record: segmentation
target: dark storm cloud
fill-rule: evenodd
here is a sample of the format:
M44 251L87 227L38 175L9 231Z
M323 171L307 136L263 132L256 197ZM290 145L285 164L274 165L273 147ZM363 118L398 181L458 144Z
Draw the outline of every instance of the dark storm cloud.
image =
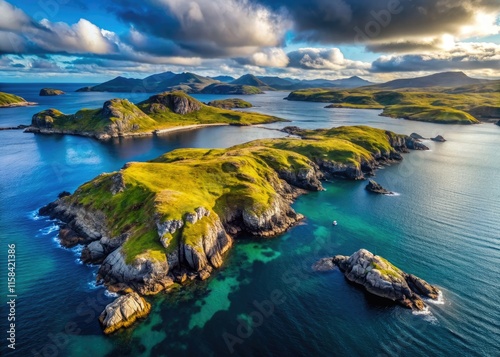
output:
M417 55L389 56L383 56L372 63L371 72L403 72L424 71L461 70L471 70L493 68L500 68L500 45L489 43L462 43L456 45L447 51L437 54Z
M281 11L273 11L253 1L247 0L213 0L209 1L199 0L186 1L170 0L149 0L140 5L134 2L126 1L115 1L109 7L122 21L133 26L137 31L150 37L149 43L160 42L160 39L175 42L179 50L199 56L212 58L217 57L248 55L263 47L270 47L282 44L284 33L291 26L284 18ZM134 41L127 42L137 50L155 54L159 47Z
M474 25L477 21L476 16L478 12L498 15L500 8L498 0L373 0L369 1L363 0L259 0L264 4L275 9L286 7L293 21L297 35L296 40L324 43L368 43L375 42L392 43L396 39L430 37L444 34L459 35L464 25ZM412 45L413 41L407 41L405 46L393 46L394 50L405 50Z

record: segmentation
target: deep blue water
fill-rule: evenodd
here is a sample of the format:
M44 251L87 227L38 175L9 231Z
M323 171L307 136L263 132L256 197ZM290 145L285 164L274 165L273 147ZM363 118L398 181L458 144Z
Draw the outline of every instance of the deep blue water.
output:
M280 136L280 132L264 128L277 128L285 124L274 124L257 128L216 127L149 138L119 140L105 144L86 138L26 134L21 131L0 131L0 193L1 281L6 282L7 243L15 243L17 264L16 355L6 348L6 283L1 283L2 309L0 324L2 354L26 356L140 356L229 355L242 356L283 355L436 356L500 356L500 310L498 305L500 269L500 127L489 124L470 126L445 126L378 117L378 112L343 109L324 109L322 103L287 102L281 99L288 93L276 92L245 98L255 104L254 110L276 115L292 120L289 124L312 128L354 124L365 124L407 134L417 132L425 136L443 135L448 141L444 143L426 142L432 151L407 154L403 163L378 171L376 180L400 195L391 197L371 195L365 191L363 182L336 181L325 185L327 192L310 193L297 199L294 208L308 217L304 223L273 239L261 240L241 239L229 254L225 265L207 281L188 287L180 292L151 298L153 313L142 323L110 337L103 336L96 317L113 298L92 284L96 268L82 265L77 261L78 251L59 248L53 223L35 217L33 213L63 190L71 191L101 173L119 169L125 162L147 160L178 147L225 147L253 139ZM311 272L310 266L319 257L351 253L363 247L385 257L401 268L439 286L444 294L440 304L431 304L428 313L419 315L374 299L346 281L340 273L320 274ZM59 97L38 97L38 90L46 85L0 85L0 90L21 95L40 106L0 110L0 126L28 124L33 113L54 106L68 113L84 107L98 107L104 100L117 96L137 101L145 99L148 95L71 92L84 85L49 85L68 91L67 95ZM274 297L280 302L271 309L266 302ZM201 101L210 101L214 96L200 96ZM333 218L340 223L335 228L329 224ZM248 323L253 317L255 326L248 330Z

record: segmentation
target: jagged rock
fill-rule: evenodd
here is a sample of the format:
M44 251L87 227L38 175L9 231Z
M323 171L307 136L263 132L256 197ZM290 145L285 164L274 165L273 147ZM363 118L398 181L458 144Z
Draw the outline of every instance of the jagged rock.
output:
M445 142L446 140L443 136L439 135L435 136L437 137L431 138L432 141L439 142Z
M126 187L125 188L125 184L123 180L123 175L120 173L116 173L112 178L111 194L115 195L124 191Z
M499 119L496 123L496 125L500 126L500 121Z
M98 280L102 280L107 285L113 285L120 283L127 285L143 295L150 295L155 294L167 288L173 284L173 278L168 275L169 267L165 257L165 261L159 261L155 259L149 259L144 255L138 256L132 263L127 264L122 248L118 248L108 255L104 260L98 271Z
M287 133L291 135L295 135L300 136L304 133L304 129L301 128L297 126L287 126L280 130L283 132Z
M147 100L150 104L148 109L149 113L163 111L168 108L174 112L174 113L183 115L198 111L202 108L202 104L198 101L191 97L186 96L182 93L176 92L170 93L162 93L151 97Z
M388 195L389 195L394 193L384 188L379 184L375 181L370 179L368 184L366 185L365 189L369 191L374 193Z
M322 258L313 265L312 268L314 271L323 272L334 270L336 267L335 263L334 263L332 258Z
M312 162L310 162L311 168L302 168L298 170L278 170L277 172L280 178L286 181L287 183L296 187L312 191L319 191L323 190L323 188L320 180L323 179L323 175L318 166Z
M199 279L203 281L209 278L210 277L210 273L206 270L203 270L199 272Z
M361 285L369 292L380 297L389 299L405 307L423 311L426 305L420 296L435 299L438 297L439 290L423 280L413 275L405 273L390 263L382 257L374 255L370 252L364 249L360 249L349 257L339 255L332 258L324 258L315 264L319 267L325 266L326 259L329 259L341 269L348 280Z
M84 239L84 240L79 243L90 243L91 241L98 240L109 235L106 218L102 212L98 211L89 211L80 205L72 204L67 198L69 197L63 197L43 207L39 211L40 216L48 216L52 219L58 219L63 222L66 222L66 228L69 228Z
M82 243L84 244L87 240L86 238L82 237L70 228L65 228L61 227L59 231L59 233L58 237L60 242L63 247L70 248Z
M186 216L186 221L192 224L194 224L198 221L203 217L208 216L210 215L210 211L203 207L198 207L195 211L194 213L188 213Z
M105 334L110 334L123 327L128 327L134 323L137 319L145 317L150 313L151 306L145 299L134 292L119 297L105 307L99 318Z
M65 94L65 92L61 90L50 88L43 88L42 90L41 88L39 95L42 96L56 96Z
M410 136L406 138L406 145L408 149L415 150L429 150L429 148L425 145L420 142L420 140ZM412 135L415 134L414 132Z
M54 122L58 116L59 116L63 114L59 111L51 108L51 109L44 110L40 112L33 115L32 118L31 126L36 128L39 129L49 129L53 128L54 124Z
M421 140L425 139L424 137L417 133L412 133L411 132L410 137L417 140Z

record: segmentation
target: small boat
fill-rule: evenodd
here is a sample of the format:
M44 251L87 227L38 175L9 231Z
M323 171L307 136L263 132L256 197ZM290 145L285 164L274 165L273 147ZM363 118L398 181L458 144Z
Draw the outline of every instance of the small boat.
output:
M332 223L333 226L336 226L337 225L337 221L335 219Z

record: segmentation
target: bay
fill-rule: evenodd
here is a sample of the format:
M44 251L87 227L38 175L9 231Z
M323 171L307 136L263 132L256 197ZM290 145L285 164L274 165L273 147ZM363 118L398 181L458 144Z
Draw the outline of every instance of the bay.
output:
M470 126L447 126L379 117L379 110L324 109L325 103L290 102L283 100L287 93L272 92L262 95L243 97L255 105L251 110L279 116L293 121L257 127L215 127L175 133L158 137L129 139L100 143L89 138L25 134L21 131L0 131L0 232L3 252L0 256L0 266L6 267L7 243L16 243L17 277L17 354L25 356L125 356L236 355L240 356L285 355L357 355L361 356L438 355L496 356L500 354L500 312L498 306L500 267L500 187L497 182L500 170L500 127L489 124ZM97 316L113 298L94 285L96 268L78 263L78 249L68 250L57 246L55 224L33 214L38 208L54 199L63 190L71 191L101 173L117 170L129 161L145 161L178 147L226 147L254 139L283 136L277 129L287 125L316 128L359 124L369 125L405 134L416 132L426 137L442 134L448 141L444 143L425 142L432 150L407 154L402 163L378 171L376 180L399 195L390 197L371 195L364 190L365 182L337 181L325 184L327 191L303 195L293 207L308 218L302 224L273 239L260 240L242 237L228 255L224 267L209 279L177 293L152 297L154 311L146 320L130 329L108 337L102 335ZM347 283L340 273L314 274L309 267L316 259L337 254L350 254L361 248L365 248L388 259L402 269L415 274L440 287L444 294L439 304L431 304L427 314L415 315L410 311L373 299L357 287ZM40 87L59 87L55 84L5 85L1 89L40 103L37 107L13 108L0 111L0 126L27 124L34 113L53 106L69 114L83 107L99 107L105 100L120 96L136 102L147 98L148 94L75 93L76 84L63 88L69 95L54 97L36 97ZM282 302L272 307L266 302L278 293ZM198 95L198 99L205 102L222 96ZM7 321L2 316L1 331L5 331ZM1 295L6 297L6 283L1 286ZM340 223L337 227L330 226L333 219Z

